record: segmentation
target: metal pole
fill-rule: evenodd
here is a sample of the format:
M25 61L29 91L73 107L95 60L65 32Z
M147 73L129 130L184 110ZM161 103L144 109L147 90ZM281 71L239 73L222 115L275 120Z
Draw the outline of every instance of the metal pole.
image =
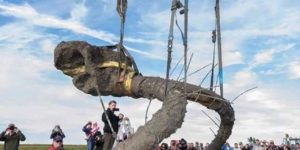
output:
M221 38L221 34L220 17L220 13L219 0L216 0L216 5L215 10L216 14L217 26L217 34L218 50L218 54L219 68L219 72L220 88L220 94L223 98L223 70L222 59L222 55Z
M184 88L185 98L186 96L186 90L187 74L187 59L188 43L188 14L189 10L187 9L189 9L188 4L188 0L185 0L184 11L184 64L185 68L184 79Z

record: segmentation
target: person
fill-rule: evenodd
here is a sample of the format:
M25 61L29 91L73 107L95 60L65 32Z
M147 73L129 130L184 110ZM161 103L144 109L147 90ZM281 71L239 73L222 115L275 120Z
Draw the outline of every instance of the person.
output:
M95 135L94 134L95 144L94 142L95 146L95 150L102 150L103 149L103 145L104 141L103 140L103 136L101 132L102 131L97 131Z
M194 143L188 143L188 148L186 149L191 150L196 150L195 145L194 147Z
M262 145L261 147L261 143L259 139L256 139L253 146L252 150L263 150Z
M244 142L239 142L239 148L242 150L249 150L245 147L247 146L242 143Z
M200 149L198 150L204 150L204 146L203 143L200 143Z
M290 140L289 133L288 135L286 132L285 137L283 140L282 144L289 146L290 146Z
M47 150L64 150L62 142L63 141L63 137L59 135L57 135L51 139L53 139L53 140L52 144L50 148Z
M241 149L238 144L239 143L234 143L234 145L233 149L236 150L241 150Z
M291 148L287 145L283 145L282 150L291 150Z
M252 150L252 147L247 143L243 148L243 150Z
M60 136L63 138L65 138L65 135L62 130L60 126L61 125L55 125L55 126L52 130L50 137L50 139L54 139L53 138L59 135Z
M233 150L233 149L227 141L222 147L221 149L224 150Z
M172 140L170 141L170 145L169 149L172 150L177 150L177 146L176 148L177 144L177 141L176 140Z
M160 150L169 150L168 144L166 143L162 143L160 147Z
M99 127L97 122L94 122L92 125L91 131L90 132L87 136L86 139L93 138L93 137L98 131L100 127Z
M0 141L4 141L4 150L18 150L20 142L21 141L25 141L26 139L26 138L22 132L13 124L9 124L6 130L1 133L0 136Z
M85 138L87 141L87 150L93 150L94 148L94 140L93 136L90 136L90 135L92 131L92 122L90 121L86 124L85 124L82 130L86 135L86 138Z
M61 125L55 125L55 126L52 130L50 137L50 139L54 139L55 137L60 136L62 138L62 142L60 143L62 148L63 146L63 138L65 138L65 135L62 130L60 126Z
M268 145L267 150L279 150L279 147L275 145L273 140L271 140L269 146Z
M296 145L295 144L291 144L291 148L290 146L291 150L297 150Z
M209 143L206 143L204 149L204 150L208 150Z
M183 139L180 139L177 145L177 150L187 150L188 146L187 148L187 141L186 140L182 138Z
M116 137L116 133L118 133L118 122L120 121L119 117L114 114L114 112L119 110L120 109L116 108L117 102L113 100L108 103L108 109L104 112L103 112L102 116L102 120L104 123L104 129L103 127L104 133L104 141L103 150L111 150L113 146ZM109 120L112 126L112 130L108 122ZM107 118L108 116L108 120Z
M195 142L195 146L196 150L202 150L199 144L199 142Z
M130 136L134 133L134 129L131 126L131 125L130 121L128 117L124 117L124 115L120 113L119 116L120 121L119 122L119 127L117 135L117 142L119 143L124 141Z
M300 150L300 145L297 141L296 146L297 150Z

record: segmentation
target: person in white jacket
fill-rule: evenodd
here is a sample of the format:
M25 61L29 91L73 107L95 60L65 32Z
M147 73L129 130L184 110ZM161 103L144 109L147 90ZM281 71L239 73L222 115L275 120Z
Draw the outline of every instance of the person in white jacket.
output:
M119 129L117 135L117 142L119 143L126 140L126 139L134 133L134 128L132 128L130 121L128 117L124 117L124 115L123 114L119 114L120 121L119 122Z

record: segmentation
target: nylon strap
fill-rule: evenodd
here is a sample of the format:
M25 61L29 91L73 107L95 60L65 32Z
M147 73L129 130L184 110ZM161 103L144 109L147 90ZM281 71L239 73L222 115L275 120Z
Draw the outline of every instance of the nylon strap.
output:
M102 68L111 68L109 67L114 68L119 67L123 69L125 69L126 66L126 69L130 72L136 71L131 67L129 66L124 63L119 64L119 62L113 61L107 61L98 65L97 66L97 67ZM75 68L65 69L62 70L64 74L68 75L73 77L74 76L80 75L84 73L86 73L86 68L83 64L82 66L79 66Z
M126 94L131 95L132 93L132 78L138 73L136 72L135 72L134 68L131 67L123 63L119 66L119 62L113 61L109 61L102 63L96 66L99 68L121 68L125 70L125 69L129 72L126 75L125 80L122 84L122 85L124 89ZM79 67L68 69L64 69L62 70L64 74L66 74L72 77L75 76L77 76L86 73L86 67L84 66L77 66Z

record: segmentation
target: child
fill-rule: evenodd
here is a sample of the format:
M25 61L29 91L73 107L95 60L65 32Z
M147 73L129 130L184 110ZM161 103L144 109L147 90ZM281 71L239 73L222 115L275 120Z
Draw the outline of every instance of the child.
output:
M100 127L98 126L97 122L94 122L91 127L90 133L86 134L87 135L86 140L90 139L91 138L96 134Z

